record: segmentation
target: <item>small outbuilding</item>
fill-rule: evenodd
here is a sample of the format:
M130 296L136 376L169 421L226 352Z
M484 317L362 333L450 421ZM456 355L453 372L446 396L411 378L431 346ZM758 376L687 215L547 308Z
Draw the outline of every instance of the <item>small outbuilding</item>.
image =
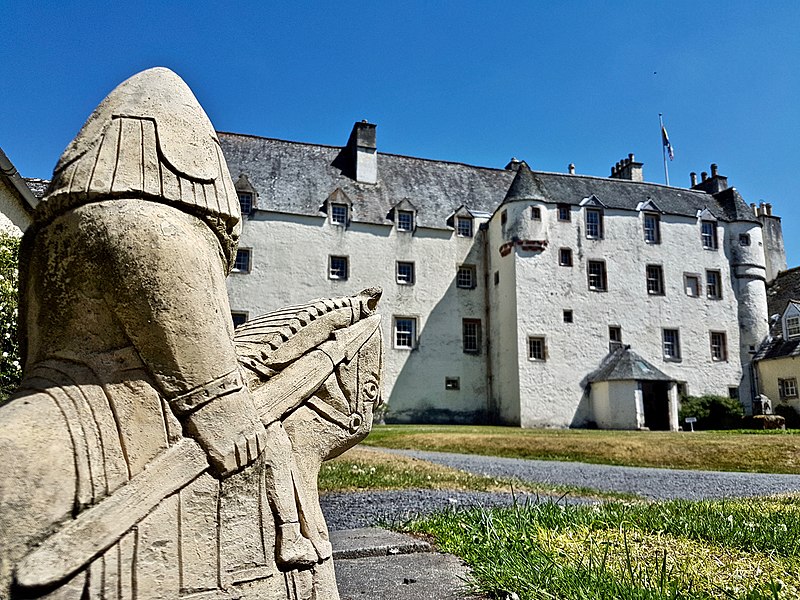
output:
M635 352L627 345L621 345L608 355L598 369L588 376L587 381L590 386L590 395L595 421L598 427L605 429L667 430L678 431L678 403L676 382L671 378Z

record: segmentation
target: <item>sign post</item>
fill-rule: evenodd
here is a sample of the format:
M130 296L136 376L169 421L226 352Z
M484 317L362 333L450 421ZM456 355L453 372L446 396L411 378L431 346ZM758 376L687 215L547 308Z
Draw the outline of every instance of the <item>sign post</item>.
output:
M691 432L694 432L693 424L698 421L696 417L686 417L685 420L686 423L690 424Z

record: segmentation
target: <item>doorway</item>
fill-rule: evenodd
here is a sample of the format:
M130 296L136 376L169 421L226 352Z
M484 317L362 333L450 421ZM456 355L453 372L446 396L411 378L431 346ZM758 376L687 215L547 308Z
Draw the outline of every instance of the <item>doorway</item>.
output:
M645 426L651 430L670 430L669 413L669 393L670 382L664 381L640 381L640 388L642 392Z

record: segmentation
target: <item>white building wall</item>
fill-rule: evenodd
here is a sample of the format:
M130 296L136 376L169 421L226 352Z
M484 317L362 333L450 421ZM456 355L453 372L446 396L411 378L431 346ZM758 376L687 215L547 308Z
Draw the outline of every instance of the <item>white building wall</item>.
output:
M593 414L597 426L604 429L638 429L642 427L644 422L641 392L636 381L616 381L603 381L593 383L591 389L591 397L594 410Z
M384 398L388 400L388 419L398 421L419 421L480 422L486 419L487 396L485 294L482 272L482 248L475 238L457 237L453 231L417 228L413 233L399 232L392 226L352 223L346 228L331 224L326 217L307 217L258 210L252 218L245 218L240 247L251 249L251 269L249 273L232 273L228 280L231 310L247 312L251 317L288 305L303 303L313 298L349 295L369 287L380 286L384 292L379 306L385 343ZM393 320L395 316L416 318L418 344L414 350L394 349ZM478 354L464 354L462 343L462 322L464 318L482 319L482 351ZM349 257L349 278L345 281L328 279L329 255ZM476 265L476 287L472 289L457 288L455 279L458 266L465 263ZM415 264L415 285L401 285L396 282L395 267L398 260ZM445 390L446 377L459 378L460 390Z
M604 214L604 237L600 240L585 239L584 208L571 206L571 222L559 222L554 204L517 201L500 207L509 212L505 236L548 241L548 247L543 252L524 252L518 245L510 255L501 259L496 249L505 241L501 227L490 226L489 250L492 261L499 261L516 274L516 317L521 426L581 426L592 420L592 411L584 389L586 376L597 368L609 350L608 325L621 326L623 342L677 381L686 382L689 394L711 393L727 395L729 386L739 386L742 372L738 361L739 329L733 317L738 313L728 262L723 249L703 250L699 223L695 218L661 215L661 243L651 245L644 242L642 215L634 211L606 210ZM588 291L587 260L606 260L608 287L606 292ZM681 361L663 359L662 328L679 329L681 344ZM652 296L647 293L645 267L649 263L663 266L665 296ZM545 335L547 342L547 361L541 362L527 360L527 338L532 335ZM711 360L710 331L726 332L729 360L717 362ZM707 269L721 272L722 299L710 300L705 297ZM688 297L684 290L683 273L695 273L700 275L703 293L699 298ZM558 252L561 247L573 248L573 267L558 266ZM530 220L530 205L541 207L541 222ZM564 309L573 310L573 323L563 322ZM722 223L717 234L721 244L725 238Z
M4 178L0 178L0 231L17 237L21 237L23 232L30 224L32 220L30 214L26 212L20 203L19 198L19 192L8 184Z

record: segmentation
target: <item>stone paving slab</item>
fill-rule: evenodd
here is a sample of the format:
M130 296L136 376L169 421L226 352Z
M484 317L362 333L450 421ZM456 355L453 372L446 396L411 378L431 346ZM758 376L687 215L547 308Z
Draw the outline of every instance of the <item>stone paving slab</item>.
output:
M330 541L333 547L333 554L334 560L405 554L432 551L432 546L426 542L408 535L394 532L379 527L369 527L347 530L330 531Z

